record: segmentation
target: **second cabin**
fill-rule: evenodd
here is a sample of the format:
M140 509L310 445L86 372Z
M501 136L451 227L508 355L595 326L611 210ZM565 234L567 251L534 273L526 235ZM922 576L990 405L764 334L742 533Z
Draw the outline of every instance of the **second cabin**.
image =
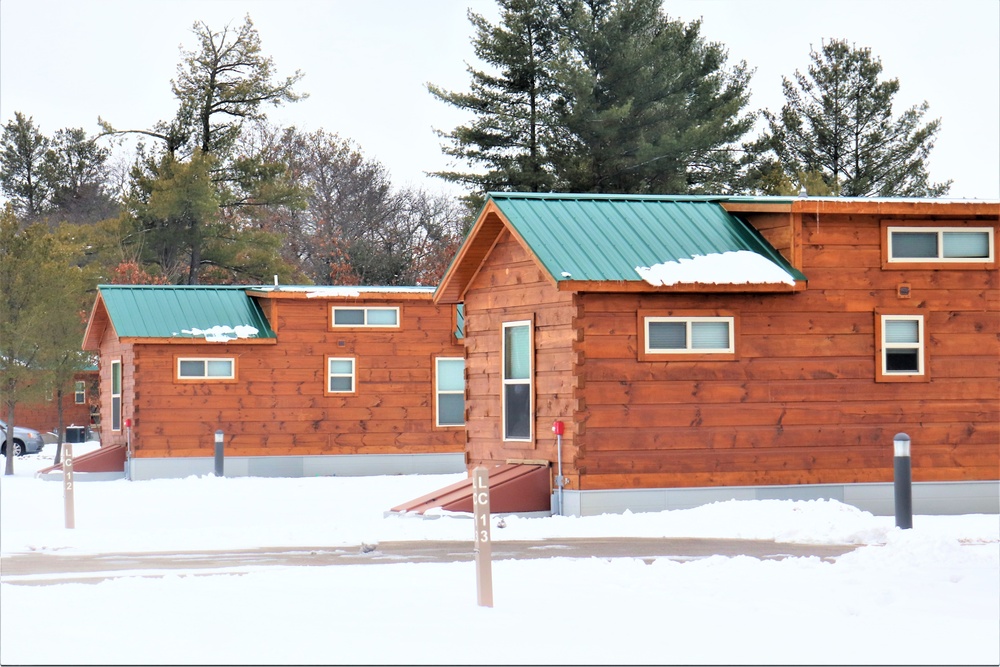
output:
M430 288L325 287L143 286L101 285L85 336L84 349L100 352L101 447L123 447L129 479L184 476L212 472L216 431L223 432L226 475L294 476L464 472L464 361L455 307L435 305Z

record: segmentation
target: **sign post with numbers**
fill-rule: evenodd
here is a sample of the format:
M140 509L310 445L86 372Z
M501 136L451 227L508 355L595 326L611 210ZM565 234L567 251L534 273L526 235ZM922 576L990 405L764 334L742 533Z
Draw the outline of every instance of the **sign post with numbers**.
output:
M485 467L478 467L473 470L472 482L475 531L475 558L477 574L477 594L479 606L493 607L493 601L491 558L490 513L488 471Z
M74 493L73 458L72 444L64 442L63 449L64 498L65 516L65 528L70 529L75 528Z

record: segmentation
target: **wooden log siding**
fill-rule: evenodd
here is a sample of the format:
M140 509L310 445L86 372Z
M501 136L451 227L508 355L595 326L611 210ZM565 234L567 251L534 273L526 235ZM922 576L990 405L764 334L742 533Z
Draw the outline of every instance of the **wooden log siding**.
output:
M110 325L105 331L100 350L98 379L101 399L99 403L100 429L101 446L127 445L127 437L126 420L135 418L133 402L130 398L135 392L135 375L131 368L135 358L133 344L129 342L123 342L114 337ZM121 430L113 430L112 381L112 365L113 361L121 361Z
M470 469L478 465L490 466L511 461L557 460L556 439L551 429L553 421L562 420L568 426L562 439L564 470L571 467L575 451L573 427L576 412L575 361L577 296L559 292L524 249L508 232L504 230L486 261L472 280L465 295L465 338L467 385L467 449ZM504 442L502 420L502 323L530 319L534 323L534 438L532 442Z
M901 431L911 436L914 481L998 479L1000 440L998 272L954 269L882 270L880 216L825 215L817 220L803 215L800 229L779 233L802 234L802 269L809 279L808 290L788 295L590 294L580 296L579 380L575 467L582 489L877 482L893 480L892 436ZM736 361L636 361L638 310L731 312L739 319ZM925 331L930 360L925 383L875 383L875 310L908 312L918 308L926 312ZM769 214L767 224L778 230L790 216ZM901 299L896 289L903 282L911 287L911 297Z
M441 428L434 426L434 357L461 357L464 351L452 335L449 306L435 306L429 298L388 300L336 300L317 298L272 298L264 305L278 333L278 344L179 342L120 344L108 333L102 346L102 381L110 382L110 362L118 349L135 351L123 364L123 370L135 369L124 377L123 416L134 418L133 443L136 457L213 456L215 430L225 431L227 455L238 456L462 452L465 438L462 427ZM401 325L396 329L331 329L330 309L334 304L352 307L399 305ZM236 357L237 381L175 381L176 357ZM355 392L343 395L325 395L327 356L355 357ZM113 442L124 441L124 434L110 434L110 407L102 405L102 435Z

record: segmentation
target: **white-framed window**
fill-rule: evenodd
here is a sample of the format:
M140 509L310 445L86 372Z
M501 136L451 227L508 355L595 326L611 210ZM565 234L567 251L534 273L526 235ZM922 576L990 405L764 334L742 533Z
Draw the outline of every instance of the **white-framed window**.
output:
M644 318L645 340L645 353L650 354L667 353L672 354L731 354L735 353L734 336L734 317L670 317L648 316Z
M531 441L533 436L533 358L532 321L503 322L502 329L502 356L503 360L502 387L503 440Z
M86 385L85 381L75 381L74 386L74 403L78 405L86 403Z
M177 362L177 378L181 380L230 380L235 379L235 358L229 357L202 357L198 358L186 357L178 357Z
M364 327L397 328L399 324L399 307L345 307L333 306L331 316L331 326L336 328L343 327Z
M909 314L878 314L879 351L880 379L889 380L896 378L919 378L925 376L926 372L924 319L923 315Z
M893 262L978 263L994 261L994 231L992 227L905 227L887 226L888 262Z
M326 394L349 394L355 392L356 380L356 361L354 357L326 357L327 380L326 387Z
M435 365L436 425L440 427L461 426L465 423L464 417L465 407L464 395L465 391L465 379L464 375L465 363L464 359L460 357L436 357Z
M112 431L120 431L122 423L122 383L121 360L115 360L111 362L111 406L112 410L111 421L111 425Z

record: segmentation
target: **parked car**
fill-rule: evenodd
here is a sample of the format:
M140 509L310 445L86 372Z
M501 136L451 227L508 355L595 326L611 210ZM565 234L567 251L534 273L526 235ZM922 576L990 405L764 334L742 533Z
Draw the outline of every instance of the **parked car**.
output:
M23 427L13 426L13 450L15 456L23 456L24 454L37 453L41 451L44 445L44 441L40 433L36 430ZM7 432L7 422L0 420L0 455L6 456Z

